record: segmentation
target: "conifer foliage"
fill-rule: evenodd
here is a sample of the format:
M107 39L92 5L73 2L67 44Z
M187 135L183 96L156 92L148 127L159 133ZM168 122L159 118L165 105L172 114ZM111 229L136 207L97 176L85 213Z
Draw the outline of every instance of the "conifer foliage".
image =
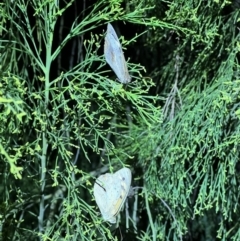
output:
M1 18L0 25L0 177L0 240L175 240L234 240L240 240L239 222L240 122L240 87L239 56L240 46L239 5L238 1L209 1L179 0L167 1L147 0L119 1L115 0L91 1L9 0L0 5ZM120 212L116 226L103 221L93 196L93 186L97 177L104 173L117 171L124 166L130 167L132 174L133 197L127 198L124 212ZM106 63L103 52L104 40L107 23L112 23L122 45L132 82L125 84L119 83L110 67Z

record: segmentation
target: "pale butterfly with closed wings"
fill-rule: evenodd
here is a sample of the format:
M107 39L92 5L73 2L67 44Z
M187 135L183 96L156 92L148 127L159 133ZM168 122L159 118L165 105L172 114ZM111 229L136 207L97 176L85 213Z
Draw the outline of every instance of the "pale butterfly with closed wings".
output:
M107 173L98 177L94 185L94 196L101 213L104 220L114 224L116 221L116 217L124 204L127 197L130 189L132 176L130 168L122 168L113 174Z
M129 74L125 58L123 53L121 44L120 43L116 33L114 29L110 23L108 23L107 28L106 37L105 35L104 54L107 62L113 70L117 76L120 83L126 84L130 82L131 78Z

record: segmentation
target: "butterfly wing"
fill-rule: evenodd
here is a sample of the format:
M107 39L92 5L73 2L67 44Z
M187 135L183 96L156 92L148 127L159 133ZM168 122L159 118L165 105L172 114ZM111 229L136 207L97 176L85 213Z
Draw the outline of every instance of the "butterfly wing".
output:
M122 48L116 33L114 29L111 24L108 23L106 37L105 36L104 54L107 62L113 70L117 76L119 81L122 83L128 83L132 80L128 72L128 70L124 55L122 49Z
M121 209L124 204L127 197L130 189L132 176L129 168L122 168L114 174L115 185L113 185L114 191L112 192L116 195L113 196L115 196L112 202L112 215L115 216L119 213Z
M114 174L109 174L109 173L102 175L98 177L94 185L94 193L95 199L102 215L104 220L112 223L116 223L116 217L123 205L128 195L131 184L131 178L132 178L130 169L126 168L122 168Z
M107 173L98 177L94 185L94 196L97 204L99 208L104 220L112 223L116 223L116 219L111 213L111 200L109 197L109 192L111 192L112 174Z

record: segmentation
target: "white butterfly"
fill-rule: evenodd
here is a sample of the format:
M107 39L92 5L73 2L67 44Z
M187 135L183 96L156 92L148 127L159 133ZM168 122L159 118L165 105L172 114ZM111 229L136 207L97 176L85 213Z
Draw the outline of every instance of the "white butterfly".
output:
M120 42L114 29L110 23L108 23L107 27L107 31L105 39L104 52L105 57L107 62L113 70L117 76L119 81L120 82L125 84L130 82L131 81L131 77L130 77L125 59Z
M98 177L94 185L94 196L101 213L104 220L112 223L116 223L116 217L120 211L128 195L131 184L132 175L129 168L123 168L113 174L108 173Z

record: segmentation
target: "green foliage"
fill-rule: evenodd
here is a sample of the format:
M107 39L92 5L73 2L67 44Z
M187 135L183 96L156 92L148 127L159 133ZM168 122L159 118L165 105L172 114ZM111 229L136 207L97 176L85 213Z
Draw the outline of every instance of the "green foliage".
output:
M92 195L94 178L107 171L115 171L128 164L133 172L133 186L144 186L143 192L138 191L134 198L129 200L130 222L122 217L121 232L124 240L239 240L240 233L238 225L239 207L239 125L239 93L240 89L238 57L239 53L239 31L237 27L239 14L236 3L231 4L227 1L130 1L98 1L79 10L79 1L70 0L60 4L53 0L8 1L1 5L0 39L0 101L1 105L0 126L1 199L0 204L0 231L2 240L122 240L116 228L102 221ZM135 53L128 62L129 71L133 76L133 81L127 85L119 84L114 77L109 79L110 67L106 65L102 49L106 24L117 20L132 25L138 34L130 40L127 36L120 38L124 48L133 49ZM147 75L153 79L141 77Z

